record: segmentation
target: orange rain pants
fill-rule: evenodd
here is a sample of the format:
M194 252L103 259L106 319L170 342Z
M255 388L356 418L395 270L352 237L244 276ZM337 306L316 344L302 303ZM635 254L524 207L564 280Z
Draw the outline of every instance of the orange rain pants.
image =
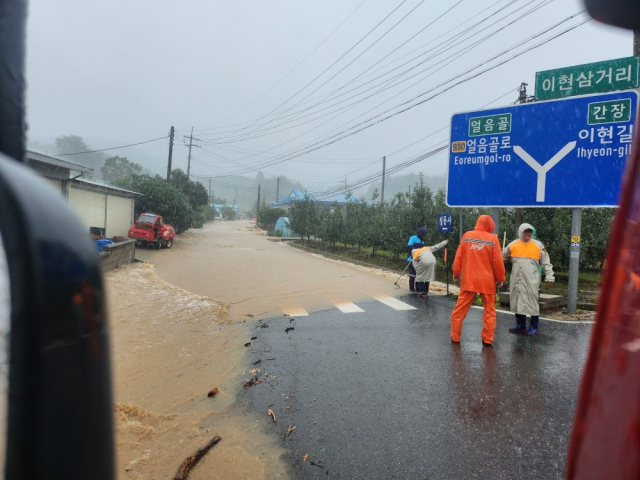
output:
M460 342L463 322L476 296L476 292L466 291L460 291L456 305L452 311L451 322L451 337L453 341ZM489 344L493 342L496 325L495 293L480 293L484 309L483 318L484 326L481 333L482 341Z

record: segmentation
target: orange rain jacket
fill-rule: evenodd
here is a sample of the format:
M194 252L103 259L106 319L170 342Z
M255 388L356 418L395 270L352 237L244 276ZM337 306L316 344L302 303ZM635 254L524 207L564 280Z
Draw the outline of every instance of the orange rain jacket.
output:
M503 282L505 278L505 268L498 238L490 233L495 229L495 223L489 215L480 215L474 229L465 233L462 238L462 244L458 247L453 265L453 278L461 277L461 290L479 293L496 293L496 282Z

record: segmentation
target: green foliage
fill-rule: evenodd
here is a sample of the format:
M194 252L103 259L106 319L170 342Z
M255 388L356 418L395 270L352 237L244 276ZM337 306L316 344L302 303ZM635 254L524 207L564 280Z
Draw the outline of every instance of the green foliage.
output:
M200 224L201 220L195 214L189 203L188 199L181 190L172 185L160 176L136 175L113 182L118 186L141 193L136 199L135 206L135 218L142 212L147 212L162 215L165 221L174 227L178 234L187 230L196 224Z
M123 179L131 176L135 174L141 174L142 168L139 164L129 161L126 157L114 156L106 159L104 165L101 170L103 180L110 183L120 179Z
M184 172L180 169L172 170L170 184L181 190L187 198L191 207L196 212L200 207L208 204L208 193L205 187L200 183L189 180Z
M88 152L94 149L87 145L81 137L74 135L67 136L62 136L55 139L55 146L58 154L63 154L83 152ZM105 160L105 155L101 152L94 152L90 153L79 153L68 158L74 162L93 169L95 175L99 177L101 174L101 168Z
M407 241L421 227L427 227L426 244L432 245L449 238L448 255L451 263L459 246L460 230L460 216L462 216L462 233L474 229L478 216L491 213L489 208L451 208L446 205L446 191L442 188L434 193L427 187L420 176L411 193L396 193L388 203L367 205L363 202L353 202L341 207L335 204L330 208L317 207L309 198L294 203L289 215L292 230L303 237L315 234L325 245L353 247L358 251L369 248L372 255L381 250L393 253L398 260L405 258ZM537 238L545 244L556 272L568 271L571 234L571 210L559 208L540 208L514 209L502 208L498 235L501 246L506 231L506 244L515 239L517 226L522 222L530 223L537 228ZM580 270L584 272L599 272L603 266L615 209L583 209L581 241ZM438 214L453 213L452 232L448 235L439 233L437 227ZM375 189L372 198L377 199Z
M215 208L207 205L206 207L205 205L205 221L207 222L214 221L216 216L217 212Z
M308 238L318 230L317 219L316 204L307 193L305 194L304 199L292 202L289 212L289 222L291 230L302 237L303 239L305 235Z
M269 206L265 206L260 209L257 219L259 224L264 225L273 225L277 222L278 218L286 216L287 214L286 210L281 208L273 207Z
M234 220L236 217L236 212L233 207L226 205L221 208L221 215L224 220Z

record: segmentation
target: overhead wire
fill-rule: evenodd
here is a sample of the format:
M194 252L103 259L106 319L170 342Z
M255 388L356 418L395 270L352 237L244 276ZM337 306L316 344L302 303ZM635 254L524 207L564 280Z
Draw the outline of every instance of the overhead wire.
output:
M219 121L221 123L235 116L254 104L261 98L272 90L277 86L299 67L345 24L368 0L364 0L344 19L331 33L294 67L279 80L277 82L251 102L233 114ZM202 130L198 129L198 132L209 129L204 129Z
M168 138L170 136L166 135L164 136L149 140L121 146L105 148L103 149L90 150L77 152L59 154L56 156L66 156L83 154L100 152L118 149L130 147L144 144L149 143Z
M314 82L341 60L363 41L385 21L399 8L408 0L402 0L400 4L397 6L379 22L374 27L343 54L328 67L303 87L287 99L265 115L257 119L254 123L261 120L270 114L278 110ZM253 124L252 124L244 128L250 128Z
M518 57L523 54L535 49L567 33L591 20L587 19L579 23L570 27L551 37L540 42L527 50L523 52L519 52L512 56L474 74L468 77L451 84L435 94L412 105L408 105L416 100L434 91L435 87L397 105L329 137L319 140L314 143L304 145L295 150L290 153L284 154L282 158L277 161L268 163L257 164L245 171L239 172L235 172L235 174L245 173L249 171L274 165L288 160L291 155L296 155L301 149L306 153L319 149L366 129L372 126L416 107L442 94L458 85L465 83ZM462 75L469 73L487 63L494 60L517 47L513 47L489 59L484 62L469 69L461 74ZM576 14L558 23L557 26L577 16ZM520 44L524 44L541 35L536 33L536 35ZM391 113L392 111L405 106L398 112ZM386 114L390 114L382 118L378 118ZM321 144L323 145L315 148L311 148ZM360 128L358 128L368 123L370 124Z
M314 104L299 111L283 117L292 117L309 110L317 106L327 102L333 99L338 98L359 89L368 84L387 75L403 66L408 64L426 54L430 52L425 52L379 76L347 91L334 97L334 94L355 81L361 74L358 75L350 80L342 86L335 90L327 94L320 97L321 99ZM443 41L435 47L447 47L447 45L457 39L460 39L459 44L481 32L479 32L465 39L462 35L464 35L490 18L500 12L494 12L473 25L462 32L456 37ZM371 87L364 91L350 97L342 101L332 105L333 106L337 105L349 99L354 98L378 86L393 80L402 74L392 78ZM444 37L461 26L470 21L486 10L486 9L455 27L439 37L439 39ZM487 28L496 24L505 18L532 3L536 2L538 0L532 0L527 4L514 11L509 13L505 16L489 25ZM238 128L227 132L219 132L218 134L225 136L229 135L233 136L234 133L239 132ZM510 6L521 0L512 0L500 11L503 11ZM275 119L264 122L260 125L265 126L275 121ZM440 51L432 55L426 60L429 60L435 57L443 51ZM407 70L403 73L410 71L425 62L421 62L421 63ZM285 124L291 122L285 122L273 127ZM321 111L331 107L331 106L321 110ZM552 0L546 0L547 3ZM448 9L446 13L452 9ZM428 25L432 25L435 21ZM372 66L375 66L378 62L377 62ZM396 48L391 53L398 49ZM207 135L214 135L212 134L204 134ZM443 13L438 19L442 17ZM426 44L432 43L431 41Z
M421 71L392 85L384 87L362 99L357 100L352 103L328 113L307 121L300 123L296 125L271 132L272 133L279 133L318 120L341 110L348 110L357 105L370 98L411 79L438 65L445 63L443 67L437 69L429 75L428 75L420 81L424 80L435 73L446 67L452 57L458 58L463 55L469 52L469 51L498 33L505 28L515 23L540 8L546 5L553 0L546 0L545 2L536 6L532 9L506 25L492 32L472 45L467 45L460 51L455 53L450 56L445 58ZM433 54L429 57L416 65L406 70L397 76L383 82L355 95L316 112L305 116L305 117L315 115L315 114L339 104L352 98L354 98L378 86L383 85L398 78L428 61L440 55L443 51L442 50ZM256 135L252 137L242 138L245 134L239 137L229 139L225 142L213 142L218 139L213 139L209 140L209 144L231 143L235 143L242 140L247 140L264 136L268 133L265 133L260 135ZM270 150L274 149L284 144L288 143L294 139L299 137L328 122L315 126L312 130L308 130L297 136L289 139L289 140L273 147ZM397 96L420 82L416 82L411 86L390 98ZM285 122L281 124L273 126L265 130L265 132L273 129L288 122ZM498 20L491 25L494 25L508 16L518 11L517 10ZM478 34L479 32L470 37L459 41L456 46ZM340 128L348 123L347 121L346 123L335 128L334 130ZM535 0L531 0L527 5L537 2ZM475 24L472 28L480 24L485 19ZM388 102L391 99L389 98L381 104ZM368 112L358 115L362 116ZM313 108L313 106L306 108L308 109ZM394 69L394 70L402 66L402 65ZM370 111L377 107L373 107ZM441 45L447 42L443 42ZM404 65L410 62L406 62ZM343 112L337 115L341 115Z

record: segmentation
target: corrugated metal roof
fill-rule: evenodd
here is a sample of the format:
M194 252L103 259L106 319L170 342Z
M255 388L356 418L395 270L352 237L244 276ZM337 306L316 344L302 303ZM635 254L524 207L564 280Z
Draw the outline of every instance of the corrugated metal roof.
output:
M116 191L129 193L137 195L144 195L141 193L124 189L100 182L93 180L89 180L81 178L72 179L72 183L82 183L90 185L97 186L108 189Z
M84 173L92 173L93 169L49 155L31 150L27 150L26 154L28 159L37 161L53 165L71 170L78 171Z

